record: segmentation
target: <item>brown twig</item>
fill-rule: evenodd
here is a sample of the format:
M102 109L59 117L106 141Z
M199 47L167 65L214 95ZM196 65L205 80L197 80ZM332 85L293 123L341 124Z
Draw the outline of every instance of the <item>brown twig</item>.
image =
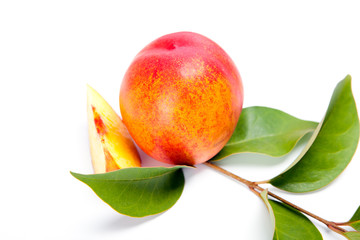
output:
M268 195L282 202L287 205L292 207L301 212L321 222L327 226L330 229L334 231L339 233L346 232L346 230L340 227L337 223L329 221L310 212L296 205L277 195L269 191L268 190ZM252 191L257 195L259 196L259 192L261 192L265 190L265 189L259 186L257 182L252 182L236 175L210 162L206 162L203 164L232 178L246 185Z

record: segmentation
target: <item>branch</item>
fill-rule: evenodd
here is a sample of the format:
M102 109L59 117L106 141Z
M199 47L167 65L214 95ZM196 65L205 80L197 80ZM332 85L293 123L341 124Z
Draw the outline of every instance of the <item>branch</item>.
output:
M337 223L326 220L294 204L275 194L269 191L268 190L268 195L282 202L287 205L292 207L305 214L315 219L324 224L330 229L338 233L346 232L346 230L340 227ZM252 182L243 178L240 177L224 169L210 162L205 162L203 164L209 167L230 177L242 183L248 187L252 191L256 194L259 195L259 191L260 192L264 191L264 188L260 187L256 182Z

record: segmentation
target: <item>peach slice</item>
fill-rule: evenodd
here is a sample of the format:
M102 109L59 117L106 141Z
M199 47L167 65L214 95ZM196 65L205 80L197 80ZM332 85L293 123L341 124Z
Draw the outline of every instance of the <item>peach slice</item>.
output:
M95 173L103 173L129 167L140 167L140 157L128 131L120 118L107 102L106 102L102 96L91 87L87 85L87 104L88 126L90 144L90 148L93 167Z

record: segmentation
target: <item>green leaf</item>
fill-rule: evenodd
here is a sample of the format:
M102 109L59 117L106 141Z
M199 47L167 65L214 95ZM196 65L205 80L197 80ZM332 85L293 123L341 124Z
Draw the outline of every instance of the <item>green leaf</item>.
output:
M284 190L292 192L307 192L316 190L325 186L335 179L346 167L351 160L356 150L359 139L359 120L354 99L351 89L351 77L347 76L345 79L339 82L335 89L325 116L323 120L315 131L308 144L300 155L290 167L282 173L269 181L272 185Z
M268 209L271 217L272 222L274 226L274 231L273 240L281 240L304 239L319 240L323 239L320 232L310 220L301 213L295 209L278 201L268 200L267 190L264 190L260 195Z
M360 232L348 231L350 232L346 232L342 234L348 239L351 240L360 240Z
M168 209L174 205L181 195L184 187L184 176L181 168L186 166L177 166L169 168L161 167L139 168L126 168L115 171L102 174L94 174L86 175L70 172L73 176L88 185L102 200L108 204L119 213L134 217L142 217L159 213Z
M355 229L355 230L360 231L360 205L352 217L349 221L349 225Z
M275 157L280 157L290 152L301 138L306 134L313 131L318 124L314 122L301 120L279 110L265 107L249 107L242 110L238 123L232 136L225 146L212 160L219 160L234 154L247 152L264 154Z

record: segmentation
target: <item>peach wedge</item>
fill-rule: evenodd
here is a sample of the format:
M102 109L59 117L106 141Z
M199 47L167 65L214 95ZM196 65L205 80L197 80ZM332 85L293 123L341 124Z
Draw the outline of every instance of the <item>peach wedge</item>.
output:
M90 147L92 162L95 173L103 173L129 167L140 167L140 158L137 150L133 142L129 133L121 119L111 107L103 98L102 96L91 87L87 85L87 104L88 126Z

